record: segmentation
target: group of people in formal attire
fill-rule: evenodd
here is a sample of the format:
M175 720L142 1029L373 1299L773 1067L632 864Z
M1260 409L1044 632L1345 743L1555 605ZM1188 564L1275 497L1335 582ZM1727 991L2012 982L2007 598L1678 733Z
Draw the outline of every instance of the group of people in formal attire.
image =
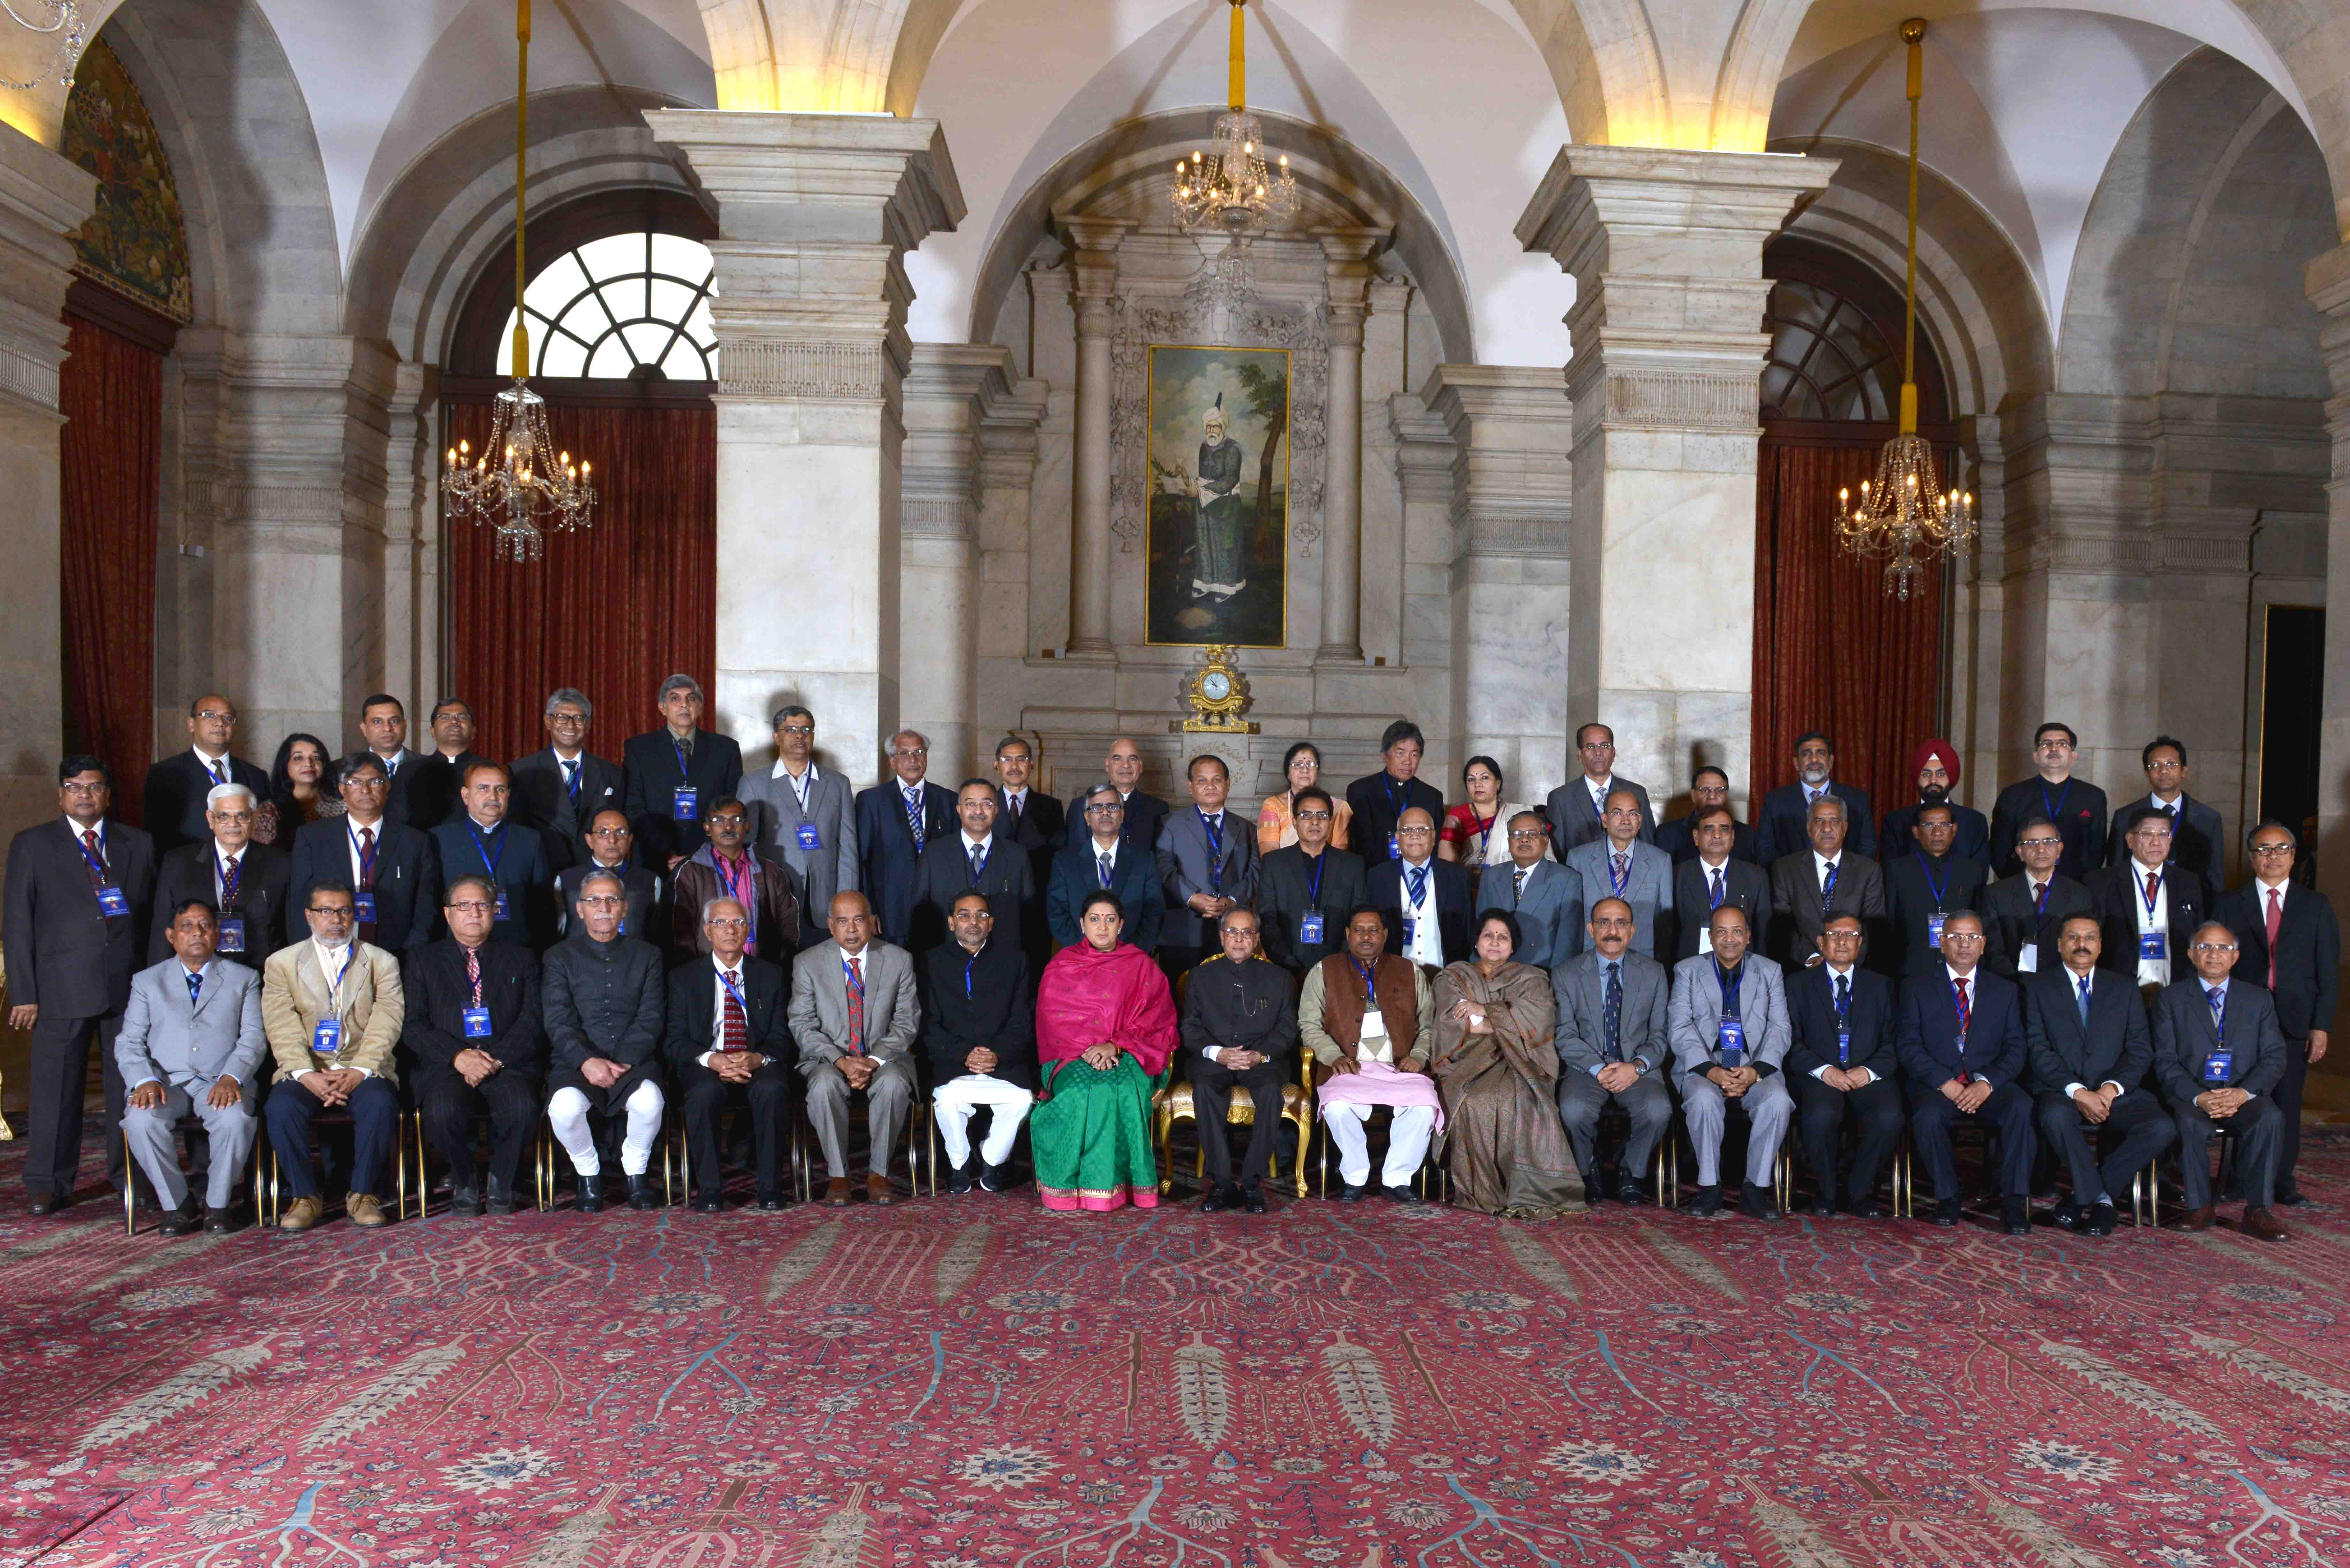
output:
M1093 1211L1159 1201L1154 1115L1180 1073L1197 1116L1207 1211L1264 1211L1302 1104L1336 1164L1336 1199L1409 1201L1432 1159L1456 1203L1526 1219L1643 1199L1678 1116L1696 1162L1695 1210L1720 1213L1729 1129L1745 1133L1736 1208L1770 1220L1791 1121L1813 1176L1812 1213L1880 1216L1879 1179L1906 1132L1942 1225L1960 1215L1954 1130L1981 1125L2010 1233L2028 1230L2037 1168L2068 1179L2055 1224L2108 1234L2118 1199L2175 1148L2189 1227L2214 1222L2210 1145L2228 1138L2247 1233L2275 1238L2294 1189L2300 1090L2334 1007L2339 930L2281 823L2248 835L2249 879L2223 892L2221 822L2185 791L2186 749L2165 737L2144 750L2149 794L2119 808L2073 771L2074 732L2051 722L2034 739L2037 776L2002 789L1990 819L1955 802L1957 752L1930 740L1912 758L1918 795L1878 820L1818 733L1796 742L1795 777L1739 822L1721 770L1700 769L1686 814L1659 825L1644 786L1616 775L1613 732L1593 722L1575 734L1578 774L1536 806L1512 800L1497 761L1470 758L1457 805L1418 774L1425 739L1408 720L1380 736L1380 769L1332 794L1311 742L1289 748L1281 789L1247 815L1222 757L1193 755L1179 806L1142 790L1143 752L1118 738L1097 782L1066 805L1035 787L1032 743L1006 736L988 778L934 784L920 732L890 737L888 778L860 792L816 760L815 715L797 704L775 712L773 767L746 776L737 742L702 726L702 691L681 674L659 689L662 726L628 740L617 764L588 750L593 706L567 688L545 703L546 747L506 764L477 754L466 704L436 704L429 754L410 750L402 704L369 697L350 754L289 736L270 775L234 755L234 706L215 694L190 705L190 746L149 770L140 829L116 820L105 763L69 755L58 766L59 813L10 845L4 918L12 1024L33 1033L26 1187L43 1214L73 1196L89 1053L102 1056L110 1179L146 1174L171 1234L234 1226L247 1156L265 1135L291 1195L281 1226L318 1224L334 1184L353 1223L387 1223L380 1189L407 1108L445 1166L452 1214L512 1211L530 1141L543 1124L569 1163L578 1210L617 1202L659 1204L650 1162L671 1119L681 1126L694 1208L723 1210L730 1113L760 1209L786 1207L795 1117L821 1146L823 1202L895 1202L891 1159L916 1107L926 1108L954 1193L1008 1188L1022 1129L1043 1204ZM850 1170L857 1102L864 1103L866 1170Z

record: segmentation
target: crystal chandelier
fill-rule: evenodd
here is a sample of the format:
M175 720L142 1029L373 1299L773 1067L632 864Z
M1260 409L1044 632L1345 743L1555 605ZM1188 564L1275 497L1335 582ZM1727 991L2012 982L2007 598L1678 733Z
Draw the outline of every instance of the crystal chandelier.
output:
M1229 107L1217 119L1209 150L1178 161L1170 192L1179 226L1186 232L1207 227L1221 229L1231 240L1224 254L1237 264L1247 241L1295 213L1299 203L1298 187L1284 154L1268 168L1261 124L1244 107L1244 0L1230 0Z
M491 431L479 454L463 440L447 452L442 490L452 517L495 528L494 555L520 561L541 558L546 532L567 532L591 526L595 498L588 462L556 450L547 431L544 400L528 387L529 341L525 311L525 173L526 152L527 67L531 0L517 0L518 79L515 261L515 322L511 347L512 387L497 394Z
M1918 393L1915 379L1916 295L1919 104L1922 93L1922 39L1928 24L1913 17L1903 23L1898 33L1907 45L1909 128L1904 379L1901 389L1898 434L1883 448L1874 483L1863 482L1856 507L1847 488L1839 490L1835 534L1843 547L1857 556L1886 559L1885 590L1903 601L1909 599L1912 583L1934 562L1966 551L1978 535L1973 495L1958 488L1942 489L1931 449L1918 434Z
M87 42L88 22L81 0L29 0L28 8L38 7L38 14L30 19L14 0L0 0L0 7L20 26L37 35L62 35L58 50L51 64L25 81L0 80L0 87L12 91L29 91L38 87L52 69L59 85L70 87L77 66Z

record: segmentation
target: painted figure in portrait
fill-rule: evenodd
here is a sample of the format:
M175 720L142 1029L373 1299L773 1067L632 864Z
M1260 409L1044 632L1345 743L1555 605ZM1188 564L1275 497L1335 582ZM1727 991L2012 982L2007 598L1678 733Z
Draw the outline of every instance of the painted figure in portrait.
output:
M1154 643L1282 646L1286 580L1285 480L1289 364L1284 350L1158 346L1150 349L1149 600L1149 640Z

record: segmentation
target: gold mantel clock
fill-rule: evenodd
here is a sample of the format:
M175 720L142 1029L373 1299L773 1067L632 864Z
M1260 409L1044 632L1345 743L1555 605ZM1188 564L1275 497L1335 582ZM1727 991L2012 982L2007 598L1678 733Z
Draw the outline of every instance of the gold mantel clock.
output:
M1191 718L1170 722L1170 731L1187 733L1253 734L1260 731L1257 723L1240 717L1252 703L1247 678L1232 664L1234 649L1228 645L1211 645L1205 649L1201 665L1185 677L1182 687L1183 698L1193 711Z

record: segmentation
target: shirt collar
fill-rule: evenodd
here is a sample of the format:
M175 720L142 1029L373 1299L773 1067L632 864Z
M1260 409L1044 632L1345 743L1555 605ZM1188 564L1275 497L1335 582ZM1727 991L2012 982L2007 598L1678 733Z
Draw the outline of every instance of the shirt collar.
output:
M1824 961L1824 966L1832 977L1841 978L1849 976L1856 966L1839 966L1829 961Z
M2265 909L2267 892L2273 890L2283 896L2280 902L2290 902L2290 877L2276 881L2256 877L2255 880L2262 895L2260 901Z
M576 765L583 763L587 755L584 745L571 756L566 757L559 747L550 745L549 750L559 764L569 765Z
M1700 864L1709 873L1715 871L1726 871L1731 857L1726 854L1720 864L1707 862L1701 851L1697 857Z
M329 947L317 937L314 932L311 942L318 956L322 965L331 974L331 966L338 953L349 951L356 946L356 940L345 944L340 948Z
M225 766L230 761L227 753L213 756L206 753L199 747L191 747L192 752L201 765L208 772L216 765Z
M1432 854L1428 859L1416 863L1410 861L1408 857L1398 856L1399 866L1416 869L1427 867L1434 863L1435 858Z
M77 824L68 816L63 816L71 836L78 842L86 832L96 832L102 842L108 836L108 820L102 816L95 820L86 827Z
M792 776L785 761L779 757L774 765L771 776L777 778L787 778ZM807 783L812 784L817 777L818 768L815 757L811 755L803 776Z
M1587 792L1593 795L1596 802L1604 806L1606 795L1613 789L1613 778L1612 774L1596 781L1592 780L1587 774L1584 775L1584 783Z
M730 972L730 967L712 951L711 958L714 972L722 975ZM733 968L733 972L740 972L748 956L747 952Z
M992 833L985 837L973 839L967 831L962 831L961 836L966 850L966 857L972 849L992 849Z
M1006 799L1016 806L1024 804L1025 795L1029 793L1025 786L1018 789L1006 789L1002 792Z
M192 973L202 979L209 979L211 972L218 961L217 957L207 960L203 965L193 971L189 971L182 960L182 974Z
M1954 983L1963 980L1970 985L1980 979L1981 973L1980 966L1971 973L1962 976L1946 962L1944 966L1947 980Z
M1843 852L1839 851L1838 855L1833 859L1820 856L1815 849L1812 851L1815 863L1815 872L1823 876L1831 866L1840 866Z
M253 846L249 840L245 846L234 851L226 850L216 838L213 842L212 846L215 862L224 864L233 859L241 860Z

